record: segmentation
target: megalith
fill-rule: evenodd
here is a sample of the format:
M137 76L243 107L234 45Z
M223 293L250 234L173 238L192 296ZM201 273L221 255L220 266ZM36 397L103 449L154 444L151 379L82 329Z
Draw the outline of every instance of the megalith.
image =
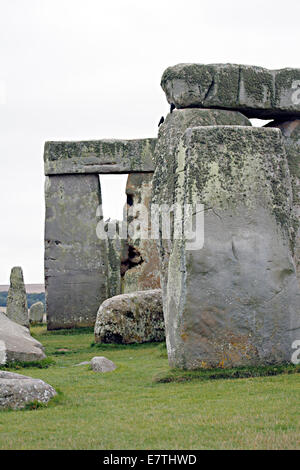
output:
M248 117L272 119L294 116L300 117L300 69L287 68L278 70L269 70L261 67L235 64L179 64L166 69L161 80L161 85L166 95L168 102L174 104L176 108L218 108L239 110Z
M95 174L73 174L71 175L55 175L47 177L45 186L46 198L45 249L45 280L48 329L55 329L82 326L93 326L99 306L107 297L106 271L107 267L105 240L97 237L97 222L101 216L101 195L99 177Z
M122 255L122 292L127 293L144 290L160 288L159 253L156 240L152 238L151 229L151 206L152 184L153 173L133 173L128 176L126 188L127 202L125 210L127 224L127 238Z
M43 302L39 301L38 301L31 306L29 310L29 319L30 323L42 323L45 311Z
M29 321L27 299L23 276L23 272L21 267L13 267L11 271L10 280L10 285L8 293L6 311L6 315L9 319L22 326L29 327Z
M174 193L174 187L177 176L176 170L177 166L177 162L174 156L177 150L180 140L186 129L190 127L201 126L228 125L251 126L251 122L244 116L238 112L224 110L204 109L194 109L180 109L168 114L164 122L160 127L155 152L155 171L153 176L152 189L152 203L159 207L166 206L166 210L175 202ZM169 256L172 244L172 237L167 237L167 233L164 239L161 228L158 242L159 246L160 266L160 280L163 294L164 306L165 311L166 295L166 290Z
M124 243L122 236L122 221L114 220L105 223L105 231L107 234L106 242L107 256L107 297L112 297L121 294L121 255Z
M161 289L153 289L128 293L120 295L107 299L99 308L95 325L95 339L96 343L120 343L125 344L140 343L156 341L163 341L165 338L165 332Z
M202 367L226 367L278 363L290 361L292 353L292 344L300 330L300 292L292 256L293 235L292 192L286 156L281 135L277 129L258 128L235 126L204 126L187 129L180 141L174 154L175 181L170 196L178 205L199 203L204 215L204 245L198 248L185 238L184 228L187 221L184 215L177 222L182 228L182 237L173 240L169 258L166 303L164 309L168 353L170 366L190 369ZM198 214L193 212L193 223Z
M280 129L283 136L291 178L293 194L293 205L296 218L295 230L294 234L295 240L295 244L294 255L298 279L300 285L300 119L291 119L287 121L273 121L265 127L276 127Z

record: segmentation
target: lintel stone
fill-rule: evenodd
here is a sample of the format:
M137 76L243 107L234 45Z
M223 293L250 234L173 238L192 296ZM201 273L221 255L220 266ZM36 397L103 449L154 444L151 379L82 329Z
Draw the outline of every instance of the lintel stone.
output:
M124 140L111 140L79 141L50 141L45 143L44 154L45 175L74 174L90 174L94 173L98 174L144 172L154 172L153 156L157 138L150 138L148 139Z

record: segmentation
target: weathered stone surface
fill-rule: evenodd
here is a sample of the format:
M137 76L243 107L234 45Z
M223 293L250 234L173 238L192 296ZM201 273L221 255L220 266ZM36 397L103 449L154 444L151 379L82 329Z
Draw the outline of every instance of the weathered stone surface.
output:
M198 107L203 108L218 108L239 110L249 117L266 118L274 118L286 116L300 116L300 69L294 69L268 70L260 67L232 64L179 64L172 67L167 68L162 76L161 85L166 94L167 100L178 108Z
M39 302L41 301L35 303L30 307L29 312L29 319L30 323L41 323L43 322L44 312L44 306L43 302Z
M105 223L105 230L107 234L106 244L107 254L107 297L109 298L121 294L121 254L123 241L121 237L122 233L121 234L122 227L121 229L122 221L113 220Z
M36 379L18 374L9 372L0 371L0 409L6 409L10 408L15 409L25 408L26 404L34 402L46 403L57 394L56 393L55 389L40 379Z
M46 142L44 152L45 174L48 175L67 174L82 173L94 173L98 174L103 173L120 173L143 172L154 172L153 158L156 139L149 139L125 140L108 140L92 141L70 142Z
M123 292L127 293L145 290L160 288L159 255L156 240L151 239L151 208L152 174L139 174L135 173L129 175L126 188L127 201L126 210L128 225L128 239L123 251L122 267L123 281Z
M103 373L110 372L116 369L116 365L113 362L106 358L101 356L97 356L93 358L92 357L91 364L92 370L95 372L99 372Z
M280 132L276 129L222 126L188 128L176 150L176 180L174 190L175 201L179 204L201 202L204 206L204 246L192 249L190 243L183 238L175 240L170 254L165 315L167 345L170 365L189 369L201 367L223 367L255 364L279 363L291 360L292 342L300 336L300 293L291 252L293 221L291 215L292 193L286 156ZM181 219L182 228L186 220Z
M291 176L293 193L293 203L295 214L298 220L298 229L295 230L295 248L294 255L298 279L300 284L300 119L281 122L273 121L265 127L276 127L280 129L282 133L287 155L287 158Z
M44 353L43 346L36 340L32 338L28 329L12 321L4 314L0 312L0 364L4 364L8 362L19 361L31 361L40 360L46 357Z
M101 203L101 195L99 179L97 175L65 175L47 177L46 184L46 211L45 234L45 279L46 293L47 323L48 329L68 328L76 326L89 326L94 325L99 305L107 296L106 276L107 264L105 240L99 239L96 233L97 223L96 211Z
M163 341L165 336L161 291L160 289L154 289L116 296L103 302L99 309L95 326L95 338L96 342L111 343L122 343L126 344L133 343L139 343L155 341Z
M164 123L160 126L159 131L155 154L156 166L152 184L152 202L159 206L162 204L171 205L175 202L174 197L174 185L176 177L176 173L177 163L174 157L181 137L188 127L219 125L228 125L251 126L251 122L244 116L238 112L208 109L181 109L167 115ZM164 303L166 295L166 287L169 256L171 248L171 240L167 238L165 239L160 238L159 242L160 248L160 280L163 293Z
M10 282L10 287L8 292L6 312L7 317L13 321L23 326L29 327L29 321L27 301L26 293L23 276L22 267L15 267L11 269Z

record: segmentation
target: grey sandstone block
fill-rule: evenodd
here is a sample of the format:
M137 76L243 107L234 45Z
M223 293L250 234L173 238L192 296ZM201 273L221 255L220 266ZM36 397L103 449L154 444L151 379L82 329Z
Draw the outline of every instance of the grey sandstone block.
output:
M98 219L96 215L98 207L101 203L101 195L99 179L97 175L61 175L47 177L46 184L46 213L45 236L45 270L46 300L48 329L69 328L77 326L93 326L100 303L107 298L107 287L106 282L107 264L105 240L99 239L96 233Z
M300 119L284 121L273 121L266 126L269 127L275 127L281 130L283 137L283 141L285 146L292 184L293 194L293 203L296 219L295 230L294 234L295 238L295 246L294 255L297 272L297 276L300 284Z
M155 153L155 160L156 164L152 184L152 203L158 205L165 204L170 205L174 203L174 187L177 176L176 170L177 164L175 157L180 140L187 128L197 126L228 125L251 126L251 122L244 116L238 112L222 110L206 109L181 109L167 115L165 121L160 127ZM172 241L167 239L163 240L160 238L159 242L160 256L160 278L164 301L166 300L166 288L168 264Z
M300 117L300 69L293 69L289 68L278 70L269 70L261 67L235 64L179 64L166 69L162 76L161 85L166 95L168 102L173 104L178 108L198 107L203 108L218 108L238 110L249 117L272 119L279 117L296 116Z
M11 269L10 281L10 285L7 299L6 316L15 322L23 326L29 327L29 321L27 299L23 276L23 272L21 267L15 267Z
M106 140L92 141L64 142L54 141L45 143L44 155L45 175L63 174L118 173L145 172L154 172L153 159L156 139L150 139L124 140Z
M164 308L168 352L170 365L190 369L202 367L226 367L286 362L291 360L293 341L300 338L300 293L292 253L293 238L292 191L286 156L280 131L273 129L224 126L210 126L187 129L176 151L176 170L177 176L173 190L175 200L179 205L200 203L204 205L204 246L193 249L184 237L173 241L169 258L166 302ZM183 227L186 220L182 217L179 222Z

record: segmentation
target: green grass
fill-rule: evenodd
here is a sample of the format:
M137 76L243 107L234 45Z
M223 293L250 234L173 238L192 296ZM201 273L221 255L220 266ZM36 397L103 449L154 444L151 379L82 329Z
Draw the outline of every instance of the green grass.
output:
M95 345L92 331L64 333L58 332L46 332L45 327L38 326L32 328L33 335L44 344L48 357L56 362L45 368L28 367L18 369L20 373L45 380L61 392L48 406L41 406L35 403L28 405L26 411L0 411L0 449L208 449L300 449L300 376L293 367L285 367L276 371L266 368L265 373L280 373L273 375L245 378L232 378L230 374L237 373L237 369L227 373L223 370L213 371L219 377L207 377L212 371L169 371L164 345L160 344L148 344L135 346L107 345ZM117 368L114 372L103 374L95 373L87 366L74 367L80 362L89 360L96 355L104 355L116 363ZM262 375L262 369L255 368L247 374ZM239 377L246 371L239 368Z

